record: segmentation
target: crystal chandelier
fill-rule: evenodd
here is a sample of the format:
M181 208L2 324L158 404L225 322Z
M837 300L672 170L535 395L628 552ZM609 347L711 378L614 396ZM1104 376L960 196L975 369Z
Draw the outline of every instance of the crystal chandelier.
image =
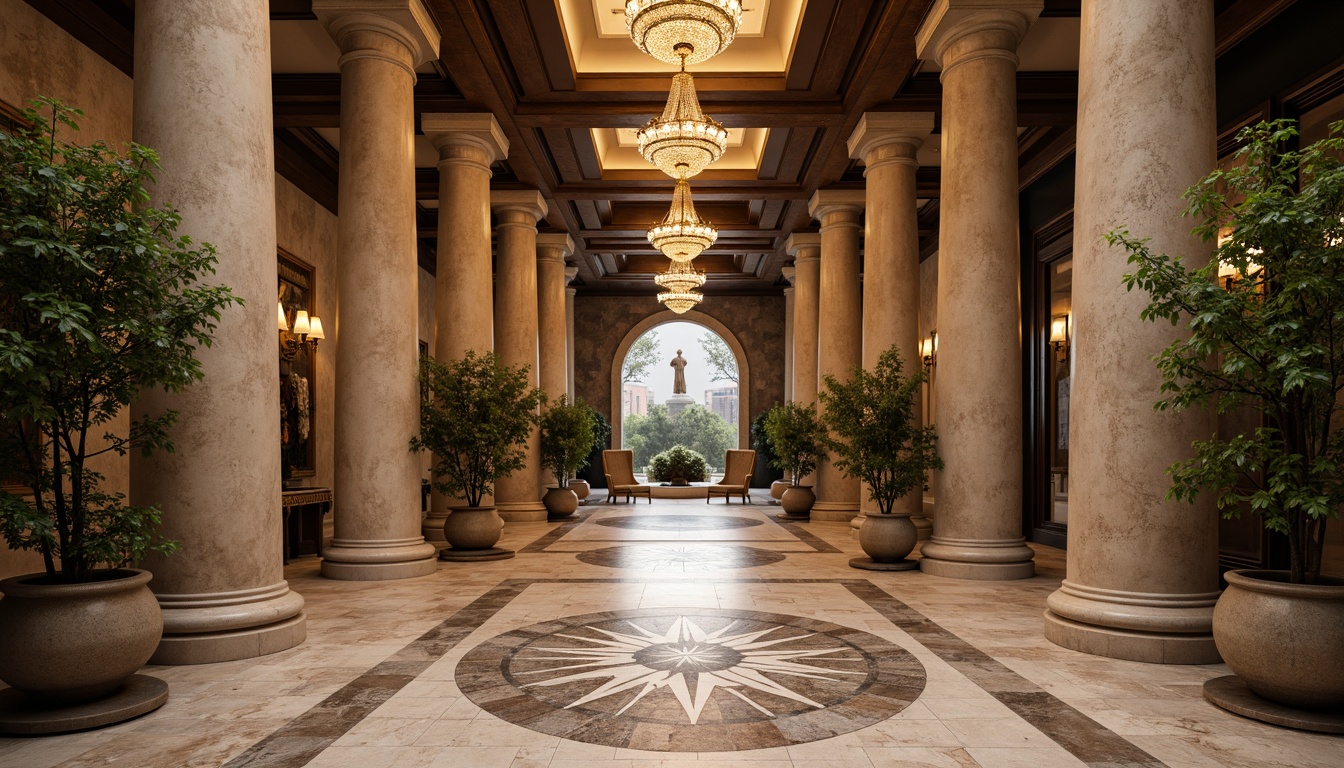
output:
M674 262L689 262L717 240L717 231L707 222L701 221L695 211L691 198L689 181L680 178L676 183L671 207L663 220L648 231L648 241Z
M702 301L703 296L695 291L678 292L672 291L658 293L657 300L676 314L683 314L697 305Z
M723 51L733 41L741 23L742 8L740 0L627 0L625 7L626 25L632 40L644 52L661 61L673 64L683 61L688 64L703 62Z
M674 76L666 106L661 116L652 118L637 132L638 150L644 159L673 178L684 179L694 176L723 155L727 146L728 132L720 123L703 114L696 93L692 76L685 72L684 65L680 73Z
M670 292L679 293L688 293L701 286L706 282L706 276L694 268L690 262L671 262L668 270L655 276L654 280L656 284Z

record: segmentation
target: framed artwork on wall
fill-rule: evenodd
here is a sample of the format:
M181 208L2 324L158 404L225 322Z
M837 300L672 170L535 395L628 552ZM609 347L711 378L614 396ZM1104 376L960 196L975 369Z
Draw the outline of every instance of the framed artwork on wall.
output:
M286 329L280 329L280 356L279 375L282 477L286 482L316 476L315 444L316 357L318 349L314 342L304 340L293 332L296 320L305 320L316 313L314 268L283 249L278 249L278 283L277 294L279 310L283 314Z

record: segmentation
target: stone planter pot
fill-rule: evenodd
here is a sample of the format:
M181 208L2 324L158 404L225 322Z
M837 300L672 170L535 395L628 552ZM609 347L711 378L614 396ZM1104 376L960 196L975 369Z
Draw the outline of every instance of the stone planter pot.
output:
M162 636L163 620L158 602L147 585L153 576L147 571L126 568L97 571L97 581L77 584L45 584L46 573L29 574L0 580L0 628L0 680L38 700L45 706L69 706L97 700L115 693L150 659Z
M1228 586L1214 606L1213 633L1216 646L1228 666L1257 696L1288 706L1308 710L1337 710L1344 706L1344 664L1339 653L1344 646L1344 579L1322 577L1320 585L1290 584L1287 571L1235 570L1225 574Z
M918 533L909 515L885 514L872 514L865 518L859 533L860 546L873 562L881 564L894 563L904 560L918 542Z
M810 486L789 486L783 493L781 497L781 507L788 516L802 517L808 516L816 500L815 494Z
M578 500L582 501L590 495L591 489L587 480L570 480L568 484L569 489L574 492Z
M487 550L493 548L500 538L503 522L497 513L495 507L453 507L444 523L444 535L450 547L456 550Z
M549 520L563 519L571 516L576 512L579 500L575 492L569 488L549 487L541 501L546 508Z
M770 487L770 496L774 499L778 500L782 498L787 489L793 486L789 482L782 480L773 481Z

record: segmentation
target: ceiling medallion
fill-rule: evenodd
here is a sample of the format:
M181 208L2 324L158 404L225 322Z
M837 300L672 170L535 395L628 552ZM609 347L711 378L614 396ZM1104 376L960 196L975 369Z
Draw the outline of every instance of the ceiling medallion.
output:
M696 213L691 198L689 182L680 178L676 183L672 204L666 217L648 231L648 241L674 262L689 262L716 241L718 232L708 223L701 220Z
M661 116L652 118L637 133L638 151L644 159L673 178L686 179L695 176L725 153L729 134L722 124L703 114L696 94L693 77L683 70L675 75L664 111Z
M742 8L740 0L628 0L625 5L626 25L632 40L644 52L663 62L694 64L706 61L726 49L735 37L741 24Z

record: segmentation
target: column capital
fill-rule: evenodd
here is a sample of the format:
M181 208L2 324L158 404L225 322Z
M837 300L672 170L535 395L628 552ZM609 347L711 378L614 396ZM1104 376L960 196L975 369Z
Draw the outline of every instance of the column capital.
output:
M532 216L532 222L540 220L548 213L548 207L541 193L537 190L492 190L490 194L490 208L498 214L507 213L518 213Z
M577 277L579 270L577 266L567 266L565 268L565 277L567 286ZM572 292L575 289L569 288L568 291Z
M785 248L787 253L795 258L795 266L800 261L819 258L821 243L820 233L812 233L800 232L791 234L786 241Z
M440 153L440 167L462 159L460 150L464 148L481 150L488 156L484 163L487 167L492 163L507 158L510 144L492 113L423 113L421 117L421 129Z
M809 214L812 218L820 220L829 214L839 212L857 214L864 210L866 194L864 190L831 189L819 190L814 194L809 202L808 209Z
M563 265L567 257L574 252L574 242L568 233L561 233L550 233L538 234L536 239L538 256L539 261L557 262Z
M573 298L576 294L577 290L573 287L566 287L565 291L568 297Z
M935 119L934 113L865 112L847 142L850 157L864 162L866 168L886 162L897 162L917 167L916 153L933 130Z
M945 71L954 65L962 62L966 53L996 49L1007 52L1016 64L1016 47L1029 27L1043 11L1044 0L937 0L917 31L915 40L917 54L920 59L937 62ZM953 44L977 32L1001 32L997 40L991 37L969 46L964 51L950 52Z
M781 268L782 275L790 285L785 288L786 293L791 291L796 278L796 268L791 266L786 266Z
M341 64L353 57L370 57L382 58L405 68L415 77L414 67L438 56L441 35L430 13L421 0L312 0L313 12L342 50ZM372 47L360 33L371 33L395 40L409 52L410 65Z

